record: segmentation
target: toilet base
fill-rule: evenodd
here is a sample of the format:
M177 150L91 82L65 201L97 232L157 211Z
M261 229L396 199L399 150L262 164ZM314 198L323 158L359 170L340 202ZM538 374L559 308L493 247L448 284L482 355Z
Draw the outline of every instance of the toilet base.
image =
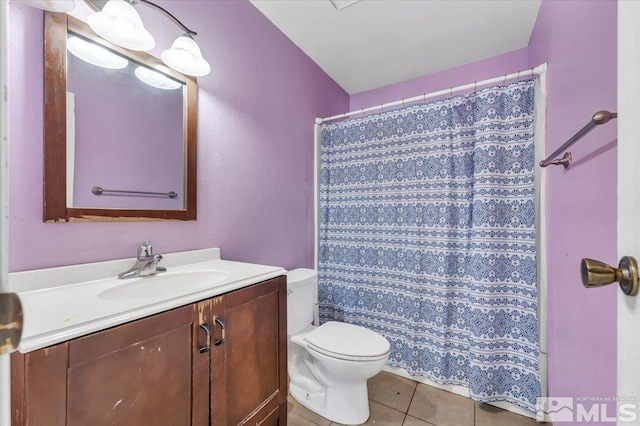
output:
M289 387L290 393L298 403L312 411L331 421L347 425L356 425L365 423L370 416L368 396L366 381L362 383L357 383L343 384L340 389L324 387L320 390L314 385L315 390L307 389L302 384L297 384L292 381Z

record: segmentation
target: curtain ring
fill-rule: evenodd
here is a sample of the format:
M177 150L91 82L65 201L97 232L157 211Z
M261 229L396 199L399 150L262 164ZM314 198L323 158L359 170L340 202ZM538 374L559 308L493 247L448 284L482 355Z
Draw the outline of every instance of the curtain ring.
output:
M423 96L423 103L426 102L426 93L424 93Z
M381 112L384 112L384 104L381 104L380 106Z
M477 91L477 81L474 81L474 95Z
M453 93L453 86L450 87L449 97L452 97Z
M364 118L364 108L362 108L361 111L361 118Z
M506 84L507 74L505 74L504 77L503 82L503 86L507 85Z

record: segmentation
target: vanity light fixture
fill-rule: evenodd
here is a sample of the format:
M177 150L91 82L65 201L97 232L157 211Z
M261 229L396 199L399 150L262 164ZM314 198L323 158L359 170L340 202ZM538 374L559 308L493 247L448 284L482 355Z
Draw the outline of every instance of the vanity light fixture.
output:
M161 58L166 65L175 70L184 74L196 76L203 76L210 73L210 67L206 60L202 56L200 49L190 33L185 33L174 41L170 49L164 50L161 54Z
M135 74L137 78L146 84L159 89L168 90L174 90L182 87L182 84L174 80L159 72L155 71L143 66L138 66L135 70Z
M104 8L100 11L92 13L88 18L88 24L96 33L105 39L117 45L130 50L141 51L147 51L155 48L155 41L152 35L145 29L140 16L134 7L128 2L124 0L110 0L105 4Z
M197 77L208 75L211 70L210 65L203 57L200 49L193 37L198 34L194 31L189 29L167 10L148 0L108 0L102 9L95 4L96 0L84 0L95 12L88 17L88 25L99 35L105 39L121 47L132 50L145 51L152 50L156 43L152 35L145 29L139 14L135 9L135 4L143 4L163 14L184 31L184 34L178 37L169 49L164 50L161 54L161 58L167 66L181 73ZM57 12L70 12L75 5L74 0L20 0L25 4L41 9Z
M128 67L128 60L121 56L111 52L107 49L94 43L90 42L78 37L72 36L67 39L67 49L74 55L80 59L93 65L109 69L122 69Z
M55 12L69 12L75 8L75 0L21 0L20 2L29 6L48 11Z
M153 40L152 36L144 28L139 15L133 6L137 4L143 4L163 14L186 33L176 39L171 47L162 52L161 57L167 66L181 73L197 77L206 75L210 73L210 66L203 57L199 47L193 38L198 33L189 29L167 10L147 0L109 0L102 10L89 16L88 22L91 28L106 39L117 45L134 50L151 50L155 44L150 45L146 34ZM94 17L105 13L104 28L98 28L98 19ZM91 0L83 0L97 11L98 9ZM123 28L116 27L115 22L122 22ZM138 35L134 35L133 29ZM129 47L135 44L135 48ZM131 27L132 33L128 32Z

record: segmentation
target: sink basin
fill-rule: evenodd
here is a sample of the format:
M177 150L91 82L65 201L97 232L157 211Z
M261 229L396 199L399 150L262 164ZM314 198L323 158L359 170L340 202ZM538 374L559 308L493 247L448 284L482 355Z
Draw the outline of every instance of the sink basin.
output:
M108 300L142 299L159 297L166 298L172 297L173 293L182 295L197 292L209 288L226 279L229 273L225 271L215 270L203 270L201 271L169 272L146 277L121 280L121 284L103 291L97 295L99 299Z

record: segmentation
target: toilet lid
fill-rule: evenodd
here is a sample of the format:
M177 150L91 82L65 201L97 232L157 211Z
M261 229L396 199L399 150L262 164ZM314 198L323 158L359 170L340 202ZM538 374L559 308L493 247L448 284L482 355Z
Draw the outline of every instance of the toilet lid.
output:
M337 322L327 322L310 333L306 338L307 346L329 356L344 359L362 359L379 358L389 353L390 349L390 344L383 336L371 330L355 325Z

